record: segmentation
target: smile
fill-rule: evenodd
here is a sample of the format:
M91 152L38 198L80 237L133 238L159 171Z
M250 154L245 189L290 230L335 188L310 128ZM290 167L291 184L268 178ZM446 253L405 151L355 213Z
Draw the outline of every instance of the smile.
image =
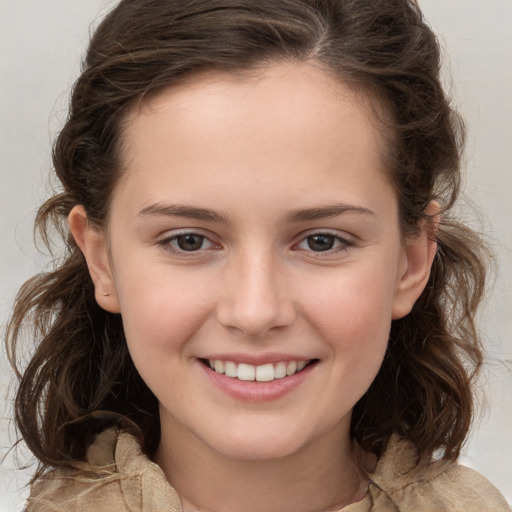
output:
M247 381L268 382L286 377L291 376L303 370L311 361L305 360L289 361L285 361L274 363L270 363L256 366L244 363L237 363L230 361L215 360L209 359L208 363L211 369L220 374L243 381Z

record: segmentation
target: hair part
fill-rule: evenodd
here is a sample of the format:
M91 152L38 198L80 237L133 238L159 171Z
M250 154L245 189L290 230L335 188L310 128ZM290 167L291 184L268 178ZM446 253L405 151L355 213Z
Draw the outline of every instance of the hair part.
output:
M438 250L427 287L409 315L392 323L388 350L378 376L353 411L351 434L364 449L380 455L394 431L416 443L422 456L441 449L446 460L456 459L469 430L473 411L472 384L483 357L474 318L485 287L485 247L477 235L449 217L458 194L464 129L458 114L452 110L440 84L440 53L438 43L414 0L188 0L123 0L100 24L91 39L83 69L73 89L68 118L53 147L53 165L63 190L40 207L35 225L47 242L51 226L59 228L66 243L64 255L51 271L33 277L20 289L8 331L8 352L14 368L24 326L31 326L36 351L26 369L18 372L19 386L15 402L16 421L21 434L41 464L39 474L50 466L64 465L82 457L95 432L114 422L138 432L146 452L153 453L159 441L158 401L137 373L127 349L120 316L101 310L94 298L94 288L83 256L66 228L67 215L75 205L82 204L91 223L101 229L108 218L110 200L122 168L123 123L135 105L208 69L237 74L261 69L276 61L313 62L330 71L336 79L366 93L384 109L379 121L388 150L384 157L398 195L401 227L405 237L415 235L419 221L429 221L427 207L433 201L440 203L443 218L437 233Z

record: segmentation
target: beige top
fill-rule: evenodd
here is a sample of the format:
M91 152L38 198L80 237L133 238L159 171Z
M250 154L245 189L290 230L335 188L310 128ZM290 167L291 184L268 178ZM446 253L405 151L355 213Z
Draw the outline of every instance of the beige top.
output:
M57 469L44 476L33 486L26 508L27 512L89 512L96 511L123 512L181 512L180 498L167 481L160 467L151 461L142 452L136 439L127 433L119 433L114 429L108 429L97 436L87 453L87 462L79 463L76 469ZM510 508L501 494L489 481L471 469L455 464L443 462L416 465L417 455L415 447L409 442L393 435L386 453L379 459L375 472L371 474L368 492L361 501L344 507L339 512L510 512Z

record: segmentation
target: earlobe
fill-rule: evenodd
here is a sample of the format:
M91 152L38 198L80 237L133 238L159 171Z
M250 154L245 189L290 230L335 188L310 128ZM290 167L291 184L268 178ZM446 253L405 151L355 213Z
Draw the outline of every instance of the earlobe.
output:
M432 211L428 220L422 220L419 228L421 233L406 241L405 254L405 268L399 278L393 303L392 316L393 320L399 319L405 317L412 309L415 303L423 291L429 279L431 269L437 250L437 244L436 240L437 232L440 221L439 206L435 203L431 203L427 210L427 214Z
M104 235L94 228L88 220L86 212L82 205L77 205L71 211L68 217L68 222L70 231L74 239L84 256L87 264L90 275L95 287L95 297L98 304L107 311L114 313L119 313L120 311L118 299L107 248Z

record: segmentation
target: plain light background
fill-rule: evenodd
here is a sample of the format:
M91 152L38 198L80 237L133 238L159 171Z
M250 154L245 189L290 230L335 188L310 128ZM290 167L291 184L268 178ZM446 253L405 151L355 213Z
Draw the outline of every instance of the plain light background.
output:
M466 212L476 227L484 231L494 244L499 270L482 315L482 327L485 332L489 361L485 369L482 387L486 392L488 405L465 450L463 462L484 474L512 501L512 399L512 159L512 0L419 0L424 13L445 47L446 84L468 123ZM32 240L32 224L37 206L49 195L50 142L64 121L69 90L79 71L79 63L87 43L90 25L115 4L115 0L0 0L0 328L4 328L16 291L25 280L40 270L49 260L35 250ZM14 471L15 461L11 453L0 467L0 511L21 511L28 471ZM16 439L8 419L12 416L8 399L3 411L0 407L0 459ZM12 376L2 350L0 357L0 397L3 404Z

